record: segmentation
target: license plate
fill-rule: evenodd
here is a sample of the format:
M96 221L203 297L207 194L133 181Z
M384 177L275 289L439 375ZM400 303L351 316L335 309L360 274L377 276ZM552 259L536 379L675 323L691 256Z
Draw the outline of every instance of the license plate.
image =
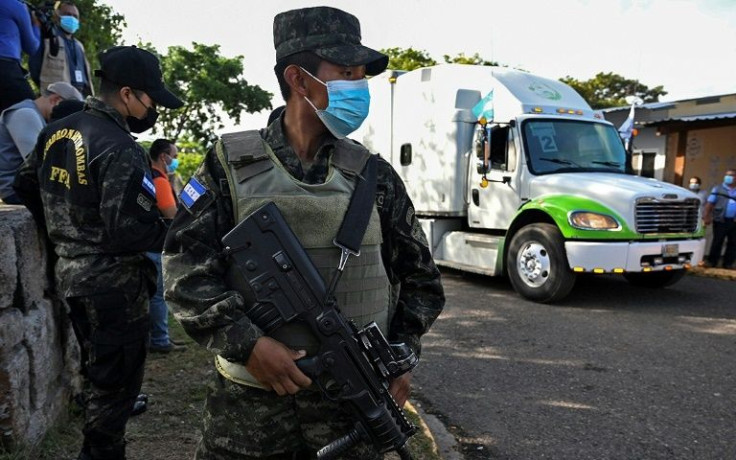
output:
M679 244L665 244L663 245L662 246L662 256L665 257L675 257L679 255Z

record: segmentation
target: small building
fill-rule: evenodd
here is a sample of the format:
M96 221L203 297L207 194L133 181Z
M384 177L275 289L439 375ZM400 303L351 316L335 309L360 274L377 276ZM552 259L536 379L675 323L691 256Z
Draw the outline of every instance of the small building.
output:
M721 183L725 170L736 167L736 94L721 95L669 102L646 103L635 108L635 127L640 132L633 140L632 166L636 174L661 180L686 187L690 177L699 175L705 188ZM629 114L630 106L603 110L604 117L616 126L620 126Z

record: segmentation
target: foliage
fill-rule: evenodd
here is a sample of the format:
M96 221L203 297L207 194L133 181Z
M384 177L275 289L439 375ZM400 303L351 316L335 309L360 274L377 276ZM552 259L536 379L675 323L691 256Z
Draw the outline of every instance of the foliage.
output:
M431 58L426 51L418 51L411 48L405 48L394 47L392 48L382 49L381 52L389 56L388 69L410 71L418 68L436 65L438 62Z
M255 85L250 85L243 77L243 55L230 58L220 55L220 45L207 45L193 42L191 50L181 46L168 47L168 54L160 56L163 74L167 86L184 101L185 105L177 110L161 109L159 118L153 132L171 139L179 139L183 134L190 139L196 139L205 149L216 137L216 132L224 127L221 117L226 116L238 123L243 112L256 112L270 108L272 94ZM159 54L150 43L138 45Z
M432 66L439 63L434 59L424 50L420 51L410 48L393 47L393 48L382 49L381 52L389 56L388 69L410 71L418 68ZM464 53L460 53L455 56L445 55L443 57L445 63L452 63L478 65L493 66L501 65L494 61L489 61L483 58L477 53L467 57Z
M122 36L122 31L126 25L123 15L117 13L108 5L96 0L75 0L74 2L80 13L80 29L74 36L84 45L86 55L91 67L91 71L99 68L98 52L119 44ZM31 3L40 8L52 7L46 0L31 0Z
M204 155L197 153L179 153L178 158L180 162L177 171L183 183L188 182L190 178L201 164L204 158Z
M466 57L464 53L460 53L453 57L448 55L444 55L444 60L446 63L467 64L473 65L494 66L499 66L500 64L498 62L485 60L477 52L471 56L467 56Z
M659 97L667 94L662 85L651 88L635 80L628 79L620 75L610 72L606 73L601 72L589 80L581 81L568 76L559 80L571 86L595 109L624 106L628 104L625 99L628 96L637 96L645 102L657 102Z

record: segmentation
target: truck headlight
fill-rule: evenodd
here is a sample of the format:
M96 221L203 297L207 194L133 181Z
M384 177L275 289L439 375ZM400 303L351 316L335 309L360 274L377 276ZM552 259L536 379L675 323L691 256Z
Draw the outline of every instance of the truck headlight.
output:
M576 211L569 214L569 221L572 226L580 229L589 230L616 230L620 228L620 226L616 219L610 216L593 212L585 211Z

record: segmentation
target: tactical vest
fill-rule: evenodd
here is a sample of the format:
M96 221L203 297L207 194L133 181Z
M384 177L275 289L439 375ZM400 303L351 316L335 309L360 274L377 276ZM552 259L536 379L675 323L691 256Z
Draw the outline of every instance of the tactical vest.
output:
M48 85L55 82L62 81L69 83L78 88L82 86L79 82L72 81L72 69L70 69L68 59L66 48L66 42L63 37L55 37L58 43L58 51L56 55L51 54L51 38L43 39L43 57L39 79L39 85L41 89L46 89ZM93 96L94 92L90 70L90 65L86 57L83 45L76 39L71 40L81 48L81 54L84 59L86 84ZM77 53L76 49L72 51Z
M719 185L712 188L711 195L716 195L718 200L714 203L713 216L713 220L716 222L724 222L726 219L725 215L728 207L729 200L733 200L728 193L728 189L722 185Z
M306 184L294 178L283 166L257 130L223 135L216 147L216 153L226 172L233 204L234 220L239 223L261 206L271 201L275 203L328 285L338 265L341 252L333 243L342 222L355 186L355 177L359 174L371 154L363 147L346 140L338 140L331 157L327 176L323 184ZM359 328L374 320L387 337L391 286L381 259L382 234L378 212L374 204L362 244L360 256L350 258L340 279L335 294L340 309L347 318L352 319ZM295 350L306 349L308 357L318 351L318 341L305 326L296 322L284 324L269 335ZM233 363L219 356L216 359L216 367L223 376L235 382L252 386L262 387L247 371L243 363ZM247 304L253 303L254 297L250 287L235 275L236 270L229 270L228 283L244 295Z

